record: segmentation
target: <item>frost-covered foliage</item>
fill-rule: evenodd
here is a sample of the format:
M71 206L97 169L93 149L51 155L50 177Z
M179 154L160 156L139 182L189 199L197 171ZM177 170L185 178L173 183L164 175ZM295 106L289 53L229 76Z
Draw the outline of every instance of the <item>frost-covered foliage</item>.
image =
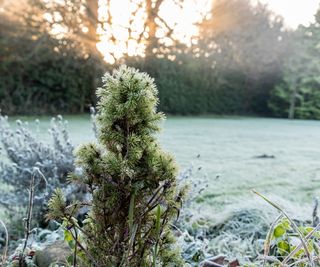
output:
M263 244L267 234L269 226L269 221L264 213L258 210L243 210L239 211L235 211L218 224L213 224L209 220L204 218L188 226L189 230L181 232L179 239L180 246L183 253L182 256L190 265L195 267L199 265L200 262L218 255L225 255L226 258L232 259L236 258L242 263L249 263L255 260L261 253L263 249Z
M181 251L183 259L192 266L198 266L200 261L210 256L208 252L208 240L204 240L205 228L201 224L201 220L196 216L199 212L201 208L201 204L197 203L201 198L204 191L208 186L208 180L206 176L202 171L200 166L196 167L192 164L185 170L178 175L178 183L180 187L187 185L188 187L187 194L179 215L179 219L175 223L176 234L179 236L178 241ZM200 154L196 157L199 158Z
M60 116L52 119L49 131L52 139L52 144L43 141L36 131L31 131L26 123L24 123L19 120L16 121L16 127L10 125L6 116L0 115L0 139L3 152L1 156L0 167L0 181L3 185L7 185L7 190L1 193L0 200L1 204L10 210L9 215L13 216L18 209L25 209L28 205L28 189L30 185L31 177L34 175L37 181L35 202L34 200L35 213L38 217L39 223L43 214L41 210L46 209L48 195L57 187L62 187L66 182L67 174L75 169L74 166L73 146L71 143L67 129L67 122ZM36 120L37 127L39 127L39 120ZM71 190L70 186L67 188L63 186L66 190Z
M260 254L263 249L264 240L266 237L270 224L270 220L267 215L262 210L254 209L244 210L235 211L222 222L209 228L208 234L207 238L210 240L208 245L210 253L214 255L223 254L231 258L235 257L239 259L243 262L248 262L252 261Z
M192 163L188 168L179 174L177 179L179 187L183 188L186 184L188 188L187 195L183 204L183 208L180 211L179 218L175 225L181 230L186 230L196 219L196 215L202 207L196 203L201 201L202 194L208 186L208 179L206 175L202 171L202 167L200 166L195 167ZM198 158L201 156L199 155L196 157Z
M211 259L218 255L225 255L226 258L232 259L237 258L243 263L250 263L260 254L263 248L263 242L266 236L271 222L266 212L255 209L246 209L234 210L228 213L218 222L213 223L206 215L201 212L203 199L209 182L201 167L196 167L192 165L178 176L179 185L188 184L189 188L186 200L181 211L179 219L175 224L177 232L179 244L181 248L183 259L193 267L199 266L200 263L207 259Z
M60 190L56 191L49 204L50 212L48 217L63 220L68 227L76 243L79 255L86 256L79 259L83 266L181 266L181 260L178 252L175 247L170 225L178 213L180 207L183 194L177 187L177 167L171 155L162 151L156 139L156 134L160 130L159 123L163 116L156 111L157 100L157 90L152 79L146 73L141 73L134 69L122 66L112 74L105 74L103 87L98 90L99 101L98 106L98 119L99 133L98 144L93 143L84 145L77 151L77 162L84 172L83 177L73 177L76 182L87 186L88 190L93 197L89 204L89 211L82 230L72 217L76 214L76 209L86 203L77 202L67 206L64 202L63 196Z

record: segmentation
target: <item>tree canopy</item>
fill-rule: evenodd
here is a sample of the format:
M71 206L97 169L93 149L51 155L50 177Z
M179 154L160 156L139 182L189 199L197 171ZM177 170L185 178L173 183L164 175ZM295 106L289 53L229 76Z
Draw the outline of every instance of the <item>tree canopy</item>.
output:
M270 99L269 104L275 115L280 117L297 118L320 119L320 90L320 55L320 10L318 10L315 16L315 22L310 24L309 26L301 26L292 34L291 43L292 53L286 60L284 67L282 80L275 88Z
M248 0L206 0L212 7L204 11L197 11L196 3L193 8L198 15L197 32L187 40L179 37L179 27L177 19L169 19L163 11L168 6L177 11L176 18L186 10L186 1L178 0L128 0L126 18L120 23L114 8L115 0L77 0L49 1L39 0L21 0L21 2L4 1L0 14L1 56L0 107L5 113L14 114L21 113L25 114L62 112L71 113L83 112L96 102L93 91L101 84L101 74L123 63L146 71L156 78L160 100L159 109L171 114L249 114L287 117L289 113L299 117L316 118L318 110L317 103L318 69L319 13L316 14L317 21L309 26L301 26L296 30L290 30L284 26L283 19L261 3L254 4Z

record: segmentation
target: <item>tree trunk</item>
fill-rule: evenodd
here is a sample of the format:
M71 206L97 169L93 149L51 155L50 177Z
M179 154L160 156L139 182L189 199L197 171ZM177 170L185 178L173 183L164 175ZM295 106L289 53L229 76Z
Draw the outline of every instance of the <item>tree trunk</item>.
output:
M151 0L146 0L146 7L147 19L146 24L148 28L148 36L147 40L145 54L146 52L146 57L153 55L154 51L155 50L153 49L157 47L157 36L156 38L157 25L155 21L157 15L159 11L160 6L163 1L164 0L158 0L153 3L153 1Z
M99 16L98 12L99 6L99 0L86 0L86 5L87 23L88 31L86 35L87 39L86 42L87 48L91 58L94 62L94 64L92 64L92 73L94 73L95 74L91 77L92 79L91 84L92 88L90 88L93 92L97 89L99 81L99 61L103 59L103 56L97 48L97 44L100 40L99 34L98 34L97 30L99 22ZM81 108L84 109L84 107Z
M99 19L98 14L98 9L99 7L98 0L87 0L86 3L86 11L88 20L87 27L88 27L87 38L88 46L90 54L96 56L100 57L101 55L96 46L96 45L99 41L99 36L97 32L98 23Z
M290 97L290 104L289 108L288 117L290 119L294 119L295 111L296 99L297 89L295 85L294 85L292 93Z

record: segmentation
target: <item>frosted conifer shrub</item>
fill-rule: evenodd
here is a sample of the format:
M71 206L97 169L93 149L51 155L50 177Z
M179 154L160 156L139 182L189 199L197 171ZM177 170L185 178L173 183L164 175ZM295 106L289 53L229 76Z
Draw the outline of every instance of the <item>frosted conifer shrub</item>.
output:
M122 66L112 74L106 74L103 79L104 85L96 92L99 98L97 123L99 129L98 144L93 143L84 145L77 152L77 163L83 170L85 174L80 177L72 177L75 182L86 185L92 197L91 203L76 203L66 206L61 191L57 190L49 204L50 213L48 217L52 219L62 219L76 242L82 265L97 266L183 266L178 252L174 246L174 239L171 233L170 224L177 216L184 189L177 191L176 183L177 167L172 156L162 151L154 135L160 130L159 123L163 118L163 114L157 112L156 108L158 100L156 87L153 80L146 73L141 73L134 69ZM89 205L89 211L81 229L73 217L76 213L75 207L81 207L85 204Z

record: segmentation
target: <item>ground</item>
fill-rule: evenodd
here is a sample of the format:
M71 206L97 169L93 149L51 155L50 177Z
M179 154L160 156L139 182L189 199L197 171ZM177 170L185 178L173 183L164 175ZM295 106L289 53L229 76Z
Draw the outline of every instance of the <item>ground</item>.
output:
M272 209L250 191L255 189L263 193L281 205L296 217L311 218L313 200L320 194L320 121L312 121L257 118L230 117L226 118L204 117L169 117L163 125L163 130L160 136L160 141L163 147L174 154L182 170L192 164L197 168L201 166L201 175L206 174L209 185L203 196L203 201L199 207L199 215L209 216L213 221L218 220L226 212L244 207L267 209ZM88 116L65 116L72 139L75 144L88 141L93 139L90 121ZM40 118L39 138L49 141L49 136L47 132L49 117ZM30 122L28 127L36 129L32 117L23 117ZM269 158L256 158L264 154L273 157Z

